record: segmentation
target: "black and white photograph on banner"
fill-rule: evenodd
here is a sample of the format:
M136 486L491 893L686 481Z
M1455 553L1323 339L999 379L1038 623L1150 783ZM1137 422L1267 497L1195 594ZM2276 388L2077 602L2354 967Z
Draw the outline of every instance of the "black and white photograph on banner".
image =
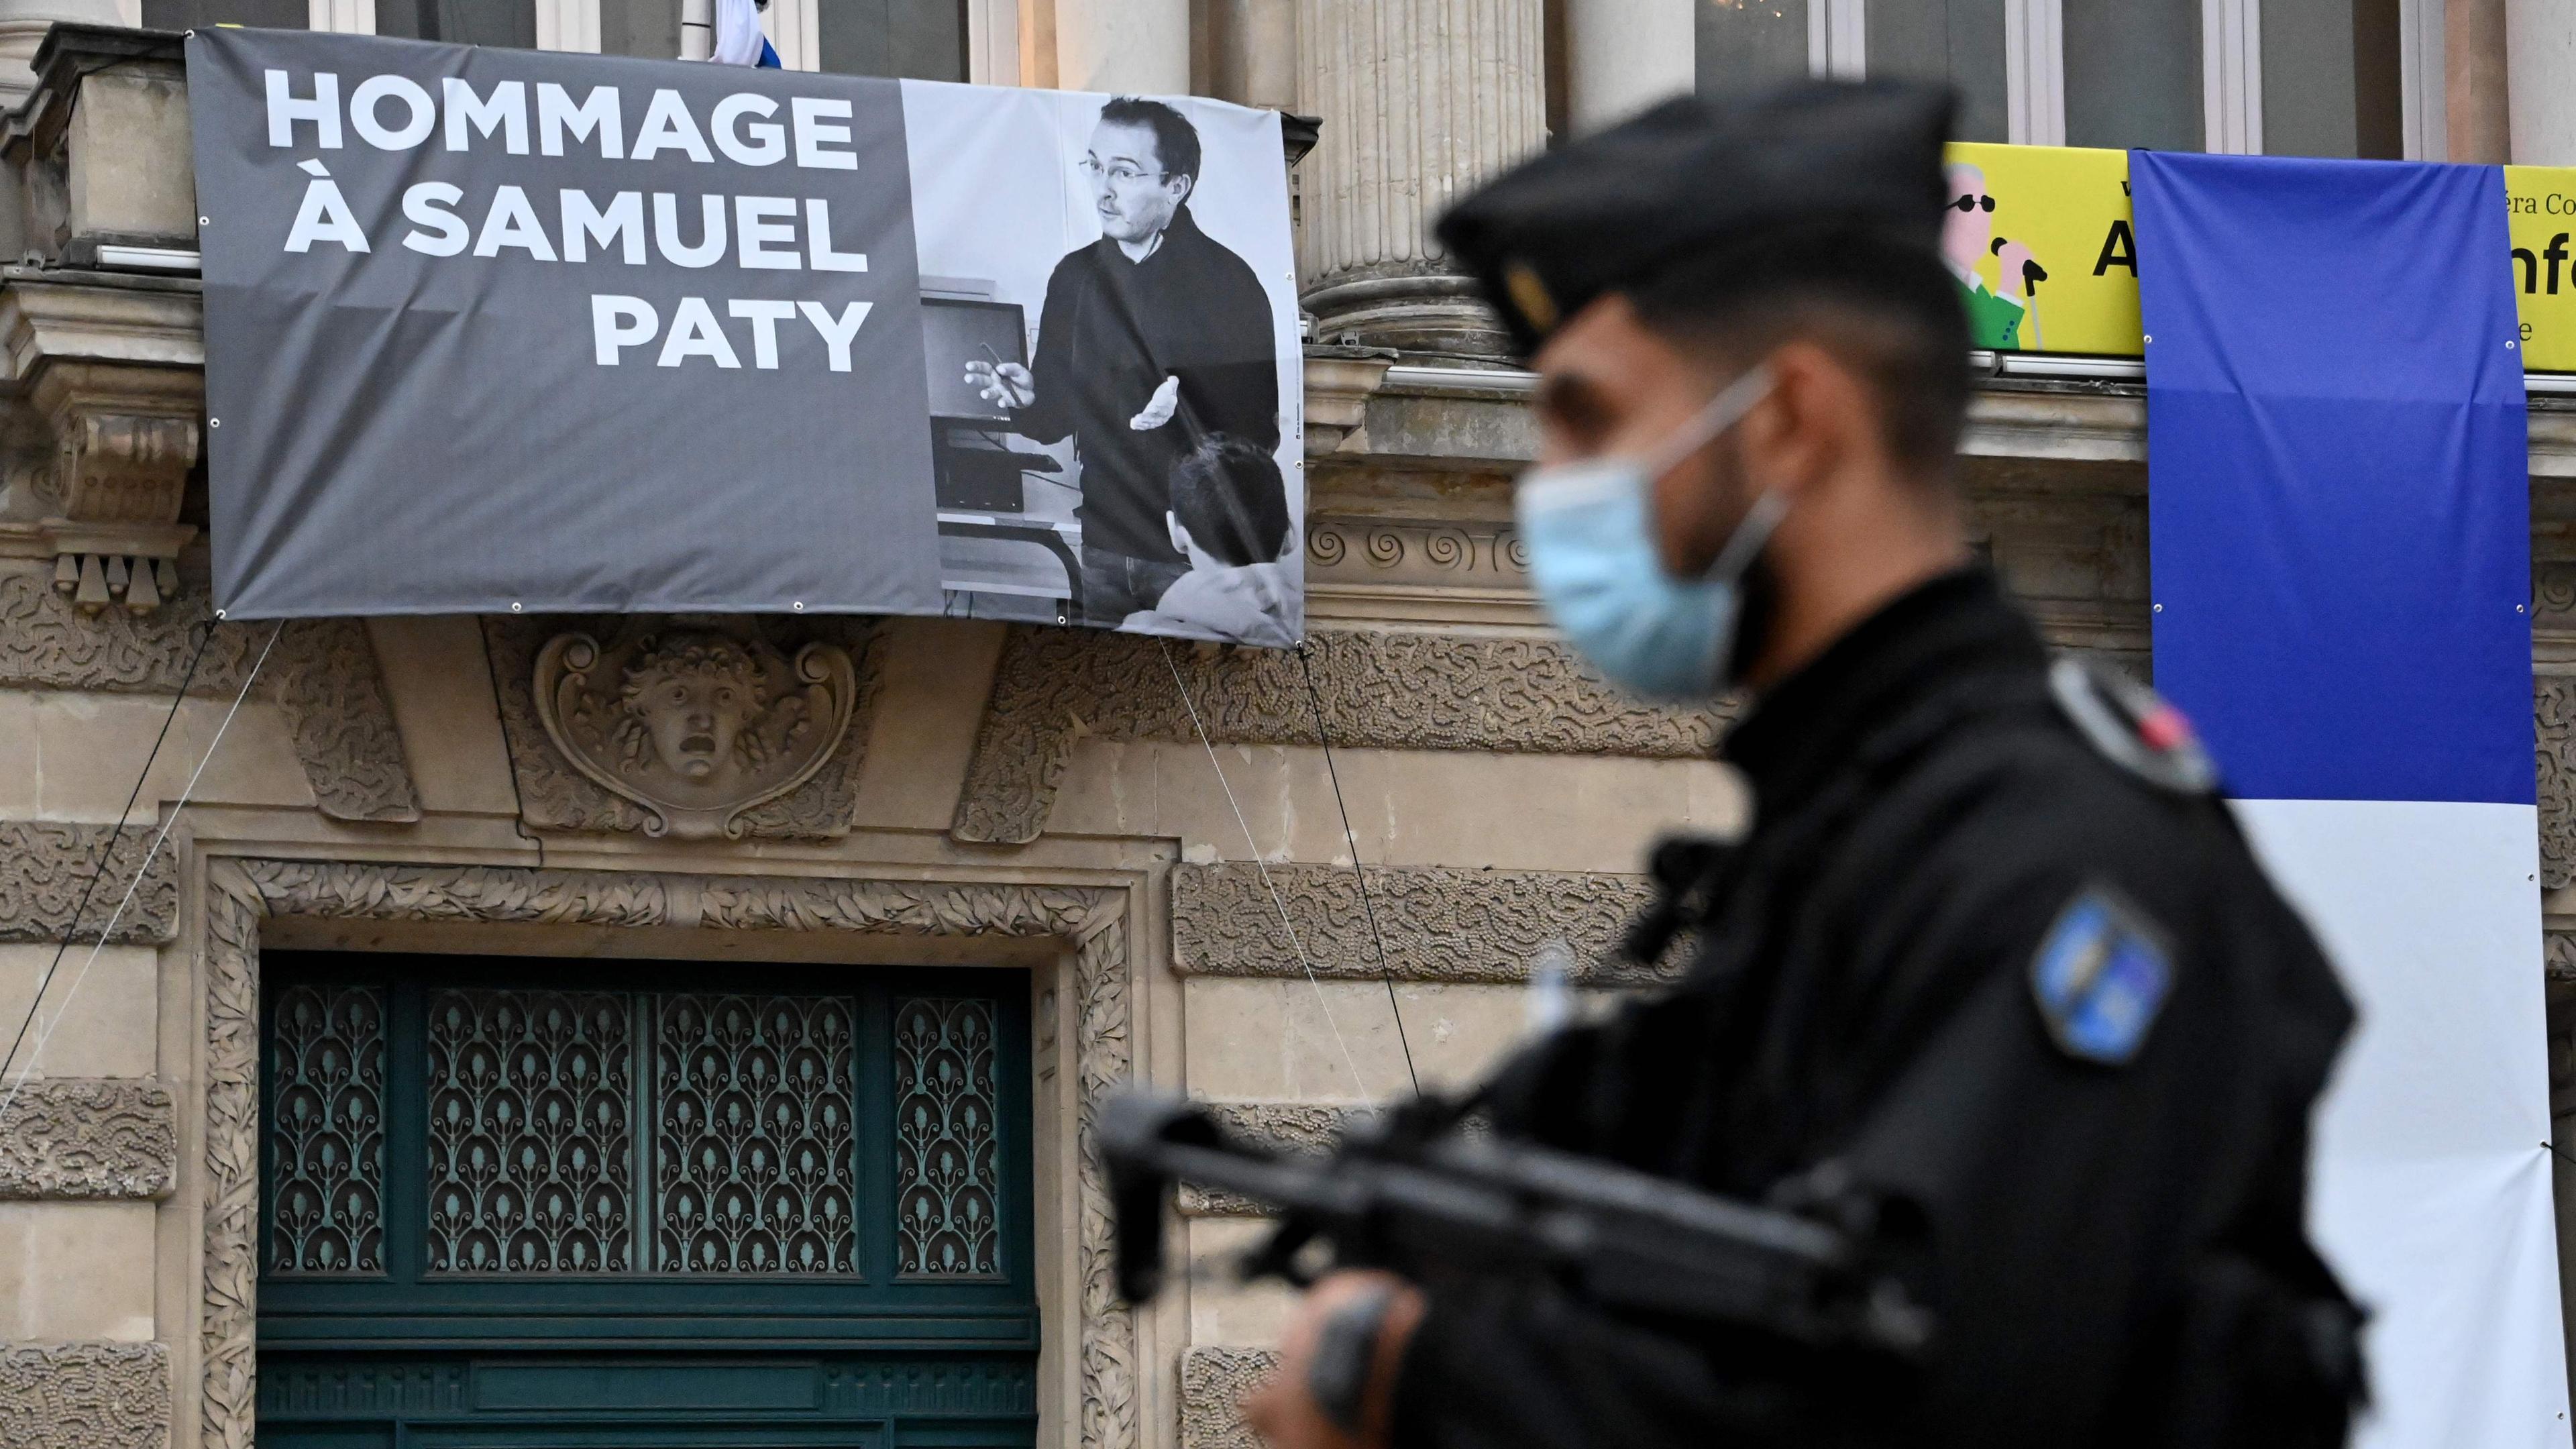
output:
M367 614L616 612L921 614L1059 623L1285 648L1303 635L1301 393L1285 157L1277 114L1208 100L1057 92L274 31L213 30L189 39L207 316L210 504L218 603L234 618Z
M939 506L941 582L951 614L1001 618L1074 617L1095 625L1235 642L1286 646L1302 634L1302 482L1294 291L1276 117L1202 100L985 90L908 81L904 97L923 284Z

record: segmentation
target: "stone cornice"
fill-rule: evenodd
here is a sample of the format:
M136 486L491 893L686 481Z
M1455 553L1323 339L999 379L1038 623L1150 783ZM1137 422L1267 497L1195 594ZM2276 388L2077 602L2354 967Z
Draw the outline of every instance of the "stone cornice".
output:
M88 362L201 371L204 363L202 294L195 280L10 266L0 268L0 386L22 384L51 362Z
M168 1196L175 1178L177 1149L174 1102L168 1090L155 1080L36 1079L27 1081L0 1115L0 1200L151 1200Z
M1379 979L1447 983L1514 983L1527 981L1533 959L1551 944L1568 947L1585 984L1636 983L1660 978L1615 956L1625 925L1653 898L1650 880L1638 875L1416 867L1367 867L1369 900L1364 907L1356 874L1346 866L1227 863L1175 866L1172 876L1173 970L1184 975L1287 978ZM1283 907L1306 956L1302 962L1289 945L1278 916Z

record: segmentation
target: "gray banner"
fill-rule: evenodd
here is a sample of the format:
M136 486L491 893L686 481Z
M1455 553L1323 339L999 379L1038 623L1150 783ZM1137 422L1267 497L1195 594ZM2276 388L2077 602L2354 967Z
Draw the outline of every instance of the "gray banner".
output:
M235 618L442 612L749 611L940 612L942 602L922 308L901 93L889 80L256 30L206 29L188 41L205 289L211 524L218 605Z

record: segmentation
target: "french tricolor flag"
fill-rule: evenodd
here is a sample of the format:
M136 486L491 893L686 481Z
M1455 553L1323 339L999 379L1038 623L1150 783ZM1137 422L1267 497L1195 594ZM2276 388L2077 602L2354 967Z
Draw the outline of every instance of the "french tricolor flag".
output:
M2526 416L2501 172L2497 168L2134 152L2131 164L2147 357L2155 683L2198 723L2257 850L2335 958L2362 1017L2317 1120L2311 1212L2319 1242L2374 1319L2368 1343L2376 1408L2356 1442L2377 1446L2514 1448L2570 1445L2552 1204L2534 766Z

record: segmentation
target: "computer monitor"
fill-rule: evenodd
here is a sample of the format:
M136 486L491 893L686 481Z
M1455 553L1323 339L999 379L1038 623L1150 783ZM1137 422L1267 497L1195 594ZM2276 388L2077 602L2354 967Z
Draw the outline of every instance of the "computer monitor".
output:
M934 297L923 298L924 337L930 414L934 419L1007 423L1010 410L988 400L965 379L967 362L1026 364L1024 313L1019 304Z

